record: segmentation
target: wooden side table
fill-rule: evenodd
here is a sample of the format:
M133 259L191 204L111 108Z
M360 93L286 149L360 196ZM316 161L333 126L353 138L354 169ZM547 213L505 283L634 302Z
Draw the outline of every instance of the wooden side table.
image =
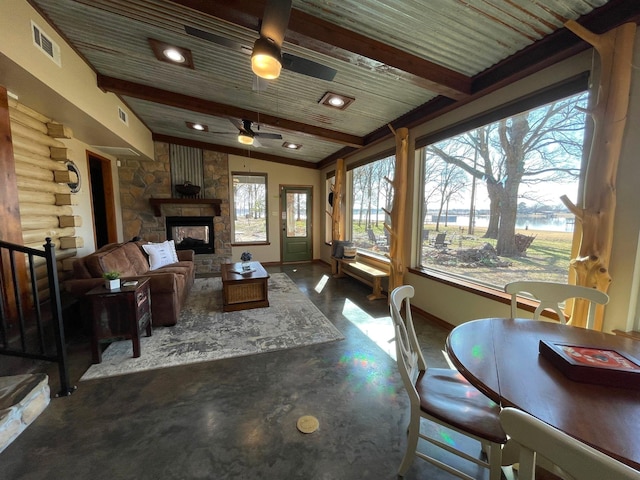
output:
M92 313L92 345L93 363L102 363L102 354L100 344L122 339L131 339L133 344L133 357L140 357L140 332L145 328L147 337L152 335L150 284L149 277L123 278L121 288L116 290L109 290L103 285L98 286L86 293L91 303ZM130 286L124 286L125 282L131 282L137 280L137 284Z

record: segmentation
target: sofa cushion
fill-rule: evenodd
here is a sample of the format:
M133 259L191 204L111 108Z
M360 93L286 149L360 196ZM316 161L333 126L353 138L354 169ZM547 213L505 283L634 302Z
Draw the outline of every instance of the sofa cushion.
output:
M120 276L136 276L138 273L126 254L126 249L121 247L112 250L98 257L98 261L103 273L111 271L116 271L120 273Z
M172 264L178 261L177 253L176 253L174 241L171 240L160 243L153 243L143 244L142 247L149 256L149 270L154 271L164 266Z
M113 243L104 246L92 254L77 261L84 262L86 269L90 274L90 278L101 278L105 271L102 266L100 258L118 247L118 244ZM75 272L75 266L74 269Z
M138 244L134 242L129 242L121 246L124 250L124 251L127 258L130 262L132 267L135 272L134 276L135 275L142 275L146 274L149 270L149 263L146 256Z

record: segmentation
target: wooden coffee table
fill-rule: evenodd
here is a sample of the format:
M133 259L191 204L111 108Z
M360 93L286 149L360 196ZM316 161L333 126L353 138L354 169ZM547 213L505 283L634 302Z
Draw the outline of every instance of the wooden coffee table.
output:
M221 271L223 290L223 309L225 312L256 308L269 307L268 294L268 280L270 276L259 262L251 262L251 271L247 273L239 273L242 269L242 264L238 263L222 264Z

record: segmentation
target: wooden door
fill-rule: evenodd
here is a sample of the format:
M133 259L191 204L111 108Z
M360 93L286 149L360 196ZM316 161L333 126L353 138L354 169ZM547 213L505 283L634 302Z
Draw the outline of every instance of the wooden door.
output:
M282 262L289 262L310 261L313 257L312 220L312 187L281 186L281 217L282 233L281 237L282 253Z

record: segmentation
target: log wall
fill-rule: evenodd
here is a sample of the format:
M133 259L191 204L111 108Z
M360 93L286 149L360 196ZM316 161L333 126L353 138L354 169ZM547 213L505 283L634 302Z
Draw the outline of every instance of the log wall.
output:
M56 137L70 138L70 130L39 113L9 98L9 112L23 240L25 246L42 250L46 238L50 237L55 245L59 279L61 283L71 276L71 259L77 255L76 246L82 245L82 239L76 236L75 228L68 225L70 217L76 218L73 211L74 195L65 181L76 182L77 178L67 168L65 159L66 145ZM46 282L38 280L38 285L42 284L41 296L48 298ZM47 273L43 263L36 270L38 277ZM74 247L64 248L70 245Z

